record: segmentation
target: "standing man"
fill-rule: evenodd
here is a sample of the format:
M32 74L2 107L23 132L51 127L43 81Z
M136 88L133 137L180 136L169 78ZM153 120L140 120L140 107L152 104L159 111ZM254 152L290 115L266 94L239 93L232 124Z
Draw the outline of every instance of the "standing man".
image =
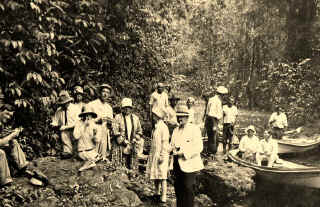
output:
M187 106L183 105L177 108L177 117L179 125L178 127L174 129L172 137L171 144L172 153L174 157L173 166L173 174L175 178L174 182L175 194L176 192L177 207L194 207L194 187L197 173L204 168L203 162L202 162L200 154L202 152L203 148L202 138L200 128L192 123L188 123L189 111Z
M169 98L169 102L170 104L167 108L167 115L165 121L169 129L170 136L170 140L171 140L171 136L173 132L173 131L178 125L176 114L175 108L177 104L180 99L180 98L173 95Z
M282 107L278 105L276 105L276 112L272 113L269 120L269 124L273 132L275 138L277 139L281 139L286 128L288 127L287 118L286 114L284 113Z
M84 92L82 87L80 86L75 86L74 89L73 93L74 95L74 104L76 108L78 108L79 113L77 114L80 114L82 109L85 104L83 101L84 96Z
M223 111L224 115L223 122L224 122L223 127L223 152L225 155L226 151L226 147L228 144L228 150L231 150L232 140L233 135L234 131L234 127L238 113L238 109L237 108L234 104L234 99L233 97L229 97L227 105L223 105Z
M97 114L97 116L96 120L99 125L99 128L100 132L99 133L101 137L99 138L100 142L98 143L97 144L97 151L98 153L101 157L102 161L108 161L107 157L109 156L111 149L111 141L110 134L112 126L113 118L113 109L109 102L111 97L112 91L112 87L108 84L103 84L99 86L100 92L100 97L97 99L87 104L91 111Z
M217 140L218 136L218 127L219 123L221 123L223 119L223 109L222 104L223 96L228 93L228 89L223 86L218 86L216 92L216 96L212 97L209 99L205 113L205 126L208 138L208 148L210 153L212 153L211 157L213 161L215 159L215 155L217 151L218 144Z
M150 99L149 103L150 107L150 111L149 112L151 120L152 120L152 113L153 111L157 111L162 110L166 112L166 110L169 105L168 96L166 92L164 91L164 87L165 87L163 83L158 83L157 86L157 90L152 93Z
M140 140L142 135L142 128L140 122L139 117L132 112L133 108L132 101L130 98L122 98L121 105L122 113L116 115L114 123L114 131L115 139L116 143L113 144L112 156L112 160L114 164L122 165L129 169L133 169L132 163L134 163L132 146L134 145L133 140Z
M73 148L72 144L73 134L73 130L75 123L78 119L78 112L75 108L73 104L70 103L73 102L73 98L71 98L68 92L64 90L62 90L59 95L59 97L57 103L59 107L56 112L52 118L52 120L51 125L54 127L59 128L61 134L61 138L63 147L62 157L64 158L68 158L72 157Z

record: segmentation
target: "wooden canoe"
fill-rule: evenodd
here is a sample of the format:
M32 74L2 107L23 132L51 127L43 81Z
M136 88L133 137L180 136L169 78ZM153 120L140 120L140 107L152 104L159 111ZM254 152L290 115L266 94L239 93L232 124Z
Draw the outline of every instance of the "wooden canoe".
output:
M299 138L293 139L287 138L283 138L280 140L278 140L278 152L279 154L288 153L297 153L304 152L315 149L315 148L319 147L320 143L320 137L313 139Z
M228 156L232 161L242 166L247 167L254 169L257 175L266 180L276 183L295 185L313 188L320 188L320 168L306 166L287 161L281 159L281 163L275 163L273 167L262 166L258 166L257 164L249 162L243 160L237 156L238 149L228 151Z

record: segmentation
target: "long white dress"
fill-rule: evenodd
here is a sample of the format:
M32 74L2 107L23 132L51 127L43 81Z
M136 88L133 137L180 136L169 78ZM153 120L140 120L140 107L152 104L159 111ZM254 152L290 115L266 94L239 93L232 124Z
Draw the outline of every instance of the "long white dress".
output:
M155 126L155 128L152 135L152 140L150 153L148 159L147 170L147 174L150 179L167 179L168 170L169 166L169 151L170 147L169 140L169 131L167 126L164 122L163 120L159 120ZM159 164L159 159L161 158L163 160L161 164Z

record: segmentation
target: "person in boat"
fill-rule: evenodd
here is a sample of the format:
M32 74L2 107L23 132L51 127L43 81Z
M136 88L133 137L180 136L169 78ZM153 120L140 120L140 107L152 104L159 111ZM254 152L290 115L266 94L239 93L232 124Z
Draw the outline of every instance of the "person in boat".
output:
M99 141L100 136L97 135L98 131L98 127L93 119L97 117L97 114L91 110L86 106L83 106L82 111L79 115L80 121L78 121L75 125L73 133L74 138L79 141L78 142L78 156L84 161L85 161L84 165L78 171L82 171L93 167L96 166L96 162L99 156L96 150L96 146Z
M255 135L256 133L255 127L252 125L251 125L247 127L246 131L246 135L241 138L241 140L239 144L239 151L238 156L243 159L252 162L256 162L258 154L259 153L261 148L259 138Z
M224 122L223 127L223 152L225 155L227 144L230 151L232 144L232 139L234 131L234 127L238 113L238 110L234 103L234 99L233 97L229 97L229 98L226 105L223 105L223 111L224 115L223 122Z
M281 139L285 130L288 126L287 117L285 113L284 113L282 108L280 105L276 105L276 111L272 113L269 120L269 124L272 130L273 135L274 133L274 138L279 139Z
M208 147L209 151L211 154L210 158L215 161L215 155L217 151L218 145L218 140L219 126L222 121L223 117L223 113L222 102L224 96L228 93L228 89L227 88L223 86L219 86L216 90L216 96L212 97L209 99L206 107L204 117L205 115L205 125L206 131L208 138Z
M191 123L195 124L195 113L194 109L195 99L192 97L188 97L186 104L189 110L189 115L188 122Z
M97 114L96 122L99 126L98 130L100 131L98 135L102 137L99 139L99 143L97 143L97 151L102 161L109 163L110 163L109 159L107 158L110 156L111 148L111 144L112 124L114 119L113 114L113 109L110 103L113 91L111 86L108 84L101 84L99 87L100 91L99 98L88 103L88 107L92 110Z
M264 132L264 137L260 142L260 151L257 155L256 160L257 158L257 163L260 167L262 161L267 160L268 162L267 166L270 167L272 167L275 162L278 158L278 145L277 141L272 138L272 134L267 130L265 131Z
M63 158L68 158L72 157L73 151L73 147L72 143L73 137L73 132L74 126L76 122L78 119L79 112L73 103L74 100L69 94L66 90L62 90L59 94L59 99L58 97L57 105L59 106L54 115L52 119L51 125L55 128L59 129L62 142L62 146L63 150L62 155Z

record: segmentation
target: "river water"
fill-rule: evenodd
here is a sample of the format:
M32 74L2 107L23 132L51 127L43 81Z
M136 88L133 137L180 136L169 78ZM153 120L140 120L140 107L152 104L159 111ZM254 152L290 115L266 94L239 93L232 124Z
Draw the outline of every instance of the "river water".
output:
M244 200L236 206L249 207L320 207L320 189L314 189L308 188L289 185L279 184L274 183L256 178L256 190L252 193ZM289 161L293 161L302 164L310 166L315 166L320 167L320 149L316 149L316 150L309 152L301 154L287 155L281 156L281 158Z

